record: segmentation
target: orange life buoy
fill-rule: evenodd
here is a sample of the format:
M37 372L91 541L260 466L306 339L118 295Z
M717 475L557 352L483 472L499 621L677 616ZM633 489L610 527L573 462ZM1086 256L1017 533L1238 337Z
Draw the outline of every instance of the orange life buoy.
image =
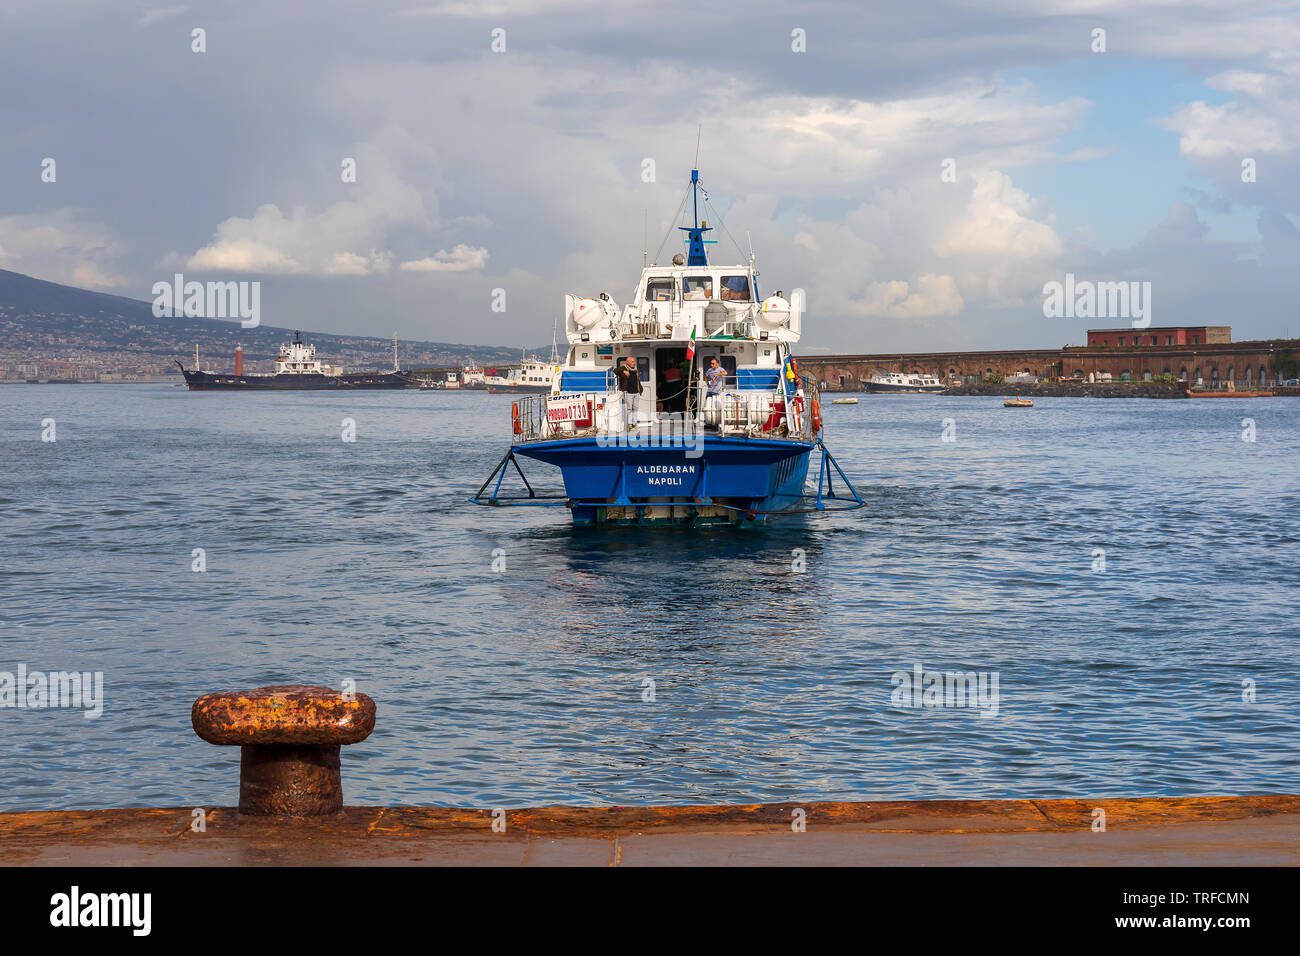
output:
M814 432L820 432L822 428L822 422L820 410L820 405L818 400L814 399L812 403L812 421Z
M512 418L513 432L516 436L522 434L522 426L520 418L519 407L518 401L512 404Z

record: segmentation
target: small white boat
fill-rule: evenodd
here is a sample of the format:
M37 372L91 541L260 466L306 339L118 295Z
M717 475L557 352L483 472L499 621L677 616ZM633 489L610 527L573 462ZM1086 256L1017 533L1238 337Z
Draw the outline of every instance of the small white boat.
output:
M936 393L944 390L945 386L936 376L926 373L908 373L891 372L873 374L866 383L868 391L875 393Z

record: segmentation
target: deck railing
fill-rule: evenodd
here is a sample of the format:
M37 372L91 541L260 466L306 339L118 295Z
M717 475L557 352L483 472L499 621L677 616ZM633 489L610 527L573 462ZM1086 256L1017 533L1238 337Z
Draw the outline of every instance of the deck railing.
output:
M728 380L721 395L709 396L703 379L687 387L686 413L676 413L678 421L693 423L696 429L737 437L786 437L815 442L821 428L820 392L815 382L801 375L801 390L783 388L777 391L746 392L734 389L734 378ZM558 395L529 395L516 400L512 406L513 444L580 437L626 430L625 396L612 387L602 391L571 392ZM642 396L640 410L643 423L648 419L652 425L670 420L671 412L646 411L647 400Z
M685 326L688 331L694 325L698 336L704 338L727 337L750 338L754 336L754 320L758 307L754 302L738 302L720 312L709 308L714 302L698 301L681 301L673 299L647 303L644 314L638 316L629 309L619 317L618 326L621 337L629 339L651 339L671 337L674 329L690 316Z

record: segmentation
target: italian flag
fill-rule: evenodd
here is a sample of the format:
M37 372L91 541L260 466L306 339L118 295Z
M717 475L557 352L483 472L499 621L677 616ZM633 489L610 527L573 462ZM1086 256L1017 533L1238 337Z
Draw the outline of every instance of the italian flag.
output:
M693 361L695 353L695 344L696 332L695 328L692 328L686 356L687 361Z

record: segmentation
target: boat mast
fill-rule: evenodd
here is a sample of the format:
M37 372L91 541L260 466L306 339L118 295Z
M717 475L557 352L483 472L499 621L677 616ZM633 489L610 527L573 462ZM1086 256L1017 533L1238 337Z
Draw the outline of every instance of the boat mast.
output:
M698 157L700 137L703 127L697 134L697 146L695 160L695 167L691 172L692 206L693 227L677 227L688 234L688 249L687 266L707 266L708 264L704 247L707 241L703 239L703 233L712 230L706 225L701 225L699 218L698 205L698 194L700 189L698 171Z
M398 356L398 335L395 330L393 338L393 371L395 372L399 371Z

